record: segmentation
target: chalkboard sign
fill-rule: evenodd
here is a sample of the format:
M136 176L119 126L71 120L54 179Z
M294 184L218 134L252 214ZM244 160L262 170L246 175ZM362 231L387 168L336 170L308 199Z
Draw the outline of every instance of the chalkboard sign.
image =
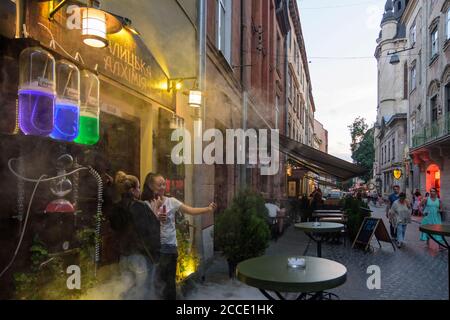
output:
M387 242L391 243L395 251L395 246L394 246L387 230L384 224L382 219L376 218L365 218L362 224L355 240L353 244L353 249L357 243L358 244L364 246L364 250L367 250L374 235L381 247L380 241Z

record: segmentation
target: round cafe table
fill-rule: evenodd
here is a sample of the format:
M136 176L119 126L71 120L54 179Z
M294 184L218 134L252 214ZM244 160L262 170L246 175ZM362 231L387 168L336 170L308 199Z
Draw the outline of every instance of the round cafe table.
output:
M447 249L448 257L448 261L450 261L450 247L448 242L445 237L450 237L450 225L423 225L419 227L420 231L425 233L435 242L441 246ZM450 264L448 267L449 295L449 300L450 298ZM443 243L438 241L435 237L436 236L441 236L443 240Z
M307 236L317 243L317 256L322 258L322 245L323 239L322 235L328 233L334 233L341 232L346 227L342 224L337 223L321 222L318 224L315 222L309 222L303 223L295 224L295 228L304 231ZM315 235L320 235L316 238Z
M276 300L268 291L274 292L279 299L286 300L281 293L299 293L297 300L319 300L324 299L324 291L338 287L346 282L347 275L347 271L346 267L337 262L325 259L313 257L298 257L306 260L305 268L293 268L288 265L288 260L292 256L284 255L278 256L264 256L247 260L238 264L236 273L238 280L248 285L259 289L264 296L270 300Z

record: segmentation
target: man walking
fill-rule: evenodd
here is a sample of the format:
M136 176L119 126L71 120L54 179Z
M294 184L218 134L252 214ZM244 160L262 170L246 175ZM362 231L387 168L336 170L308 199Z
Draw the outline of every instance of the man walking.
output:
M393 188L393 192L389 197L389 203L386 209L386 218L389 218L389 213L393 204L398 200L399 200L400 191L400 187L398 185L394 185ZM396 226L391 223L391 220L390 222L390 234L393 239L397 240L397 233Z

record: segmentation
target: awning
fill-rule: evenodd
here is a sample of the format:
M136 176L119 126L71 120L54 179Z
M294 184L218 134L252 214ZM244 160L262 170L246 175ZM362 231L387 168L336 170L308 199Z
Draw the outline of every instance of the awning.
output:
M367 170L357 165L325 153L303 144L289 138L283 135L280 135L280 151L284 153L303 166L317 174L325 173L344 181L348 180L352 178L361 176L365 174Z

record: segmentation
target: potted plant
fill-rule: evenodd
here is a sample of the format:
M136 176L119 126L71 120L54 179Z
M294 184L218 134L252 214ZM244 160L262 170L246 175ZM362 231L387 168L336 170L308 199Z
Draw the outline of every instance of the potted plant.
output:
M227 259L229 266L229 272L230 278L234 276L236 267L238 263L251 258L263 255L269 244L270 236L270 230L267 223L268 213L263 198L259 195L248 190L240 191L234 199L230 207L218 216L215 226L215 240L218 247Z
M348 216L347 226L348 230L348 234L352 242L356 237L363 221L365 217L370 217L370 210L367 210L368 206L360 200L352 197L347 197L343 202L344 210Z

